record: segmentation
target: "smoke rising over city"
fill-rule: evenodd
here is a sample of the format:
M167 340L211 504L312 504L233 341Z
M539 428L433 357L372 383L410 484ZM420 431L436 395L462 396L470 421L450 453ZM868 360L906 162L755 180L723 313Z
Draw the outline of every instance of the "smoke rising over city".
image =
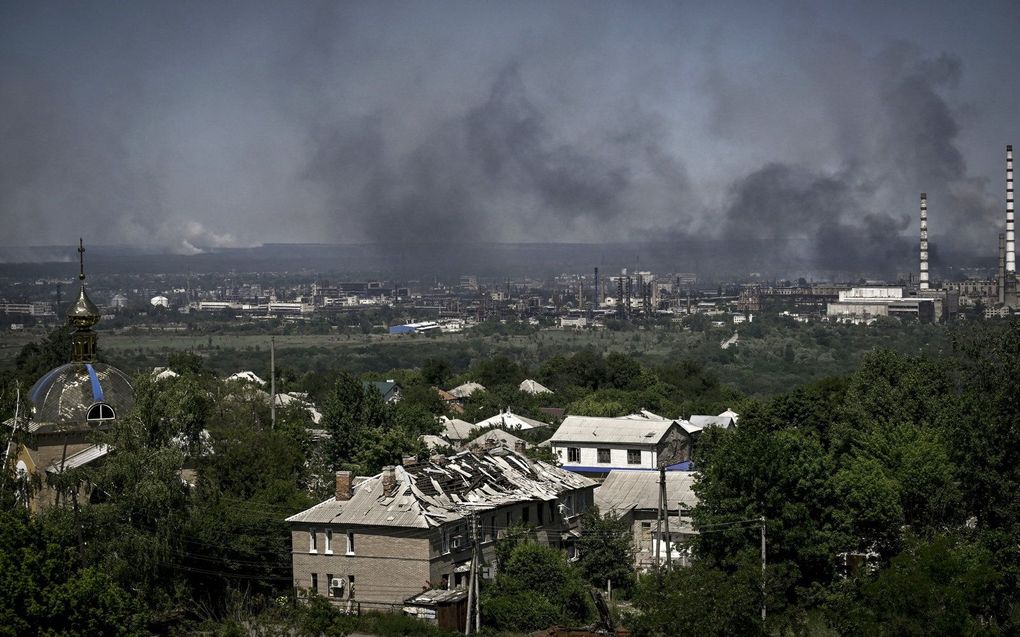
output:
M984 3L978 12L947 3L783 3L766 9L753 3L691 4L483 3L190 3L74 4L25 2L0 7L0 192L6 245L64 244L84 233L88 242L158 246L182 254L271 242L365 243L453 250L467 242L572 243L674 242L679 253L730 245L723 260L731 270L902 272L916 262L918 192L928 191L933 242L950 253L994 257L1003 208L1002 159L1004 144L1020 140L1015 110L1020 83L1010 82L1020 47L1010 27L1020 22L1016 3ZM967 11L968 30L953 29Z

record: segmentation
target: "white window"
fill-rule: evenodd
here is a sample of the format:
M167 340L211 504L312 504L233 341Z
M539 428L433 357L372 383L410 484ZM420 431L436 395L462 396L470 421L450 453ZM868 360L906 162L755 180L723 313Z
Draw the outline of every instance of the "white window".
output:
M327 529L325 534L324 554L333 554L332 545L332 529Z
M580 462L580 448L574 447L568 447L568 462Z
M346 555L355 555L355 535L353 531L349 531L346 534L347 542L347 546Z
M316 533L314 528L310 528L308 532L309 536L309 553L317 553L317 540Z

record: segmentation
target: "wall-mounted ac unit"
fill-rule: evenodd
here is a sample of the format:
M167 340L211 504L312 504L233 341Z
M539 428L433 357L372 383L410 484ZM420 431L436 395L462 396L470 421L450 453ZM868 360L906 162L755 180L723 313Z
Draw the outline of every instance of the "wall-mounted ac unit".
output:
M330 587L335 598L344 598L347 593L347 582L345 578L339 577L333 577L330 582Z

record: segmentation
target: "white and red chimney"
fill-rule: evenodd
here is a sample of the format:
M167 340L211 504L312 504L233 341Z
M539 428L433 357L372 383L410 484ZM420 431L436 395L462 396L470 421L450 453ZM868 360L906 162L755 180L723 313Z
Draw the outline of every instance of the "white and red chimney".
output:
M1015 250L1014 215L1013 172L1013 149L1012 145L1006 145L1006 273L1016 273Z
M929 290L928 251L928 231L927 208L927 200L926 193L920 193L920 257L919 290Z

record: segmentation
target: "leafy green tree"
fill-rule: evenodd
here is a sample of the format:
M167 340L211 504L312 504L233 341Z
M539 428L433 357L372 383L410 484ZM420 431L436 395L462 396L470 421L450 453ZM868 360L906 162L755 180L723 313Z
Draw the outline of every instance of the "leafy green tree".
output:
M452 375L452 369L448 361L444 359L429 358L421 369L421 374L424 382L430 385L441 388L445 387L447 383Z
M876 549L887 557L894 553L899 545L901 527L903 523L903 510L901 505L900 484L894 479L888 476L879 462L870 458L857 457L849 460L848 464L839 470L834 477L833 486L839 505L835 507L833 514L834 520L840 529L845 529L853 539L855 550L864 552Z
M915 541L872 581L865 585L859 609L864 617L859 629L862 634L879 635L1000 635L995 616L1002 609L997 609L994 592L1002 578L993 566L991 553L979 545L953 540L945 536L936 536L931 542Z
M621 517L609 512L601 514L596 506L585 511L580 520L580 529L581 535L576 545L580 557L578 565L585 579L593 586L604 587L607 581L612 581L613 589L624 592L629 591L634 581L634 557L633 530Z
M593 394L588 396L569 405L567 409L568 413L572 415L599 417L616 417L626 415L628 411L625 405L617 401L600 399Z
M795 565L801 582L830 581L834 571L835 555L845 550L848 538L838 525L834 515L839 503L830 478L835 472L831 459L811 433L795 430L768 431L753 420L742 418L739 428L724 430L709 430L702 434L703 450L694 458L701 470L701 478L693 488L701 500L693 512L697 526L708 528L718 524L717 532L700 534L695 545L699 555L717 564L729 564L743 549L757 549L759 531L755 524L727 524L766 517L771 561Z
M0 597L0 635L23 635L27 634L80 636L105 635L145 635L146 609L137 595L121 586L101 567L81 565L76 527L69 511L57 509L37 516L31 516L24 511L0 512L0 588L5 592Z
M671 636L676 637L722 637L732 635L763 635L760 617L761 600L760 575L752 565L745 563L734 573L729 573L700 560L689 567L649 574L639 578L633 599L637 613L628 617L628 625L637 637Z
M508 559L500 564L495 582L482 592L482 618L491 626L499 630L524 631L547 627L555 623L573 625L586 623L593 611L587 590L578 572L567 563L564 554L560 551L525 541L514 547Z
M331 434L327 446L331 470L336 470L349 463L355 462L355 456L367 431L381 427L385 422L385 406L379 393L373 387L364 387L361 382L349 374L341 373L322 405L323 418L320 424Z

